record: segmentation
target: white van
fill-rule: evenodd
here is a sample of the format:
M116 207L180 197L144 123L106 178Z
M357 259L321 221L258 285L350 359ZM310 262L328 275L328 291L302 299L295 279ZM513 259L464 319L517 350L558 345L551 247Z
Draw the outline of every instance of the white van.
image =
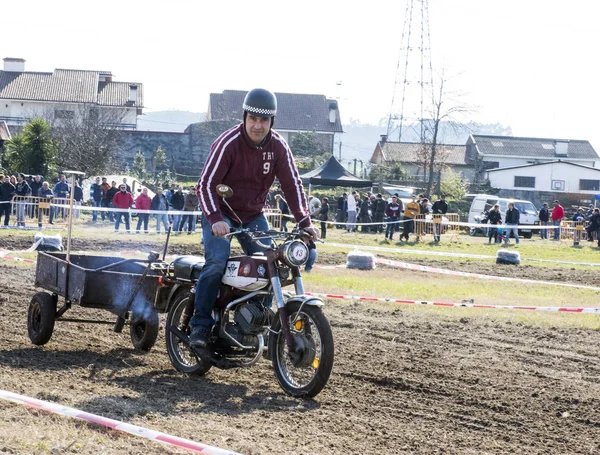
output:
M508 207L509 202L513 203L520 213L520 225L538 225L539 218L537 209L532 202L525 200L502 198L492 195L479 194L475 195L470 195L474 197L469 210L468 223L479 223L485 216L485 212L491 210L495 204L499 204L502 217L504 222L504 214ZM531 238L533 233L532 229L519 229L519 233L526 238Z

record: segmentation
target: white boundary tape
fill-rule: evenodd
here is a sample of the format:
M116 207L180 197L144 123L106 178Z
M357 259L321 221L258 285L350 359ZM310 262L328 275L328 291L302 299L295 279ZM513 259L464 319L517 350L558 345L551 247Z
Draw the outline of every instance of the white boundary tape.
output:
M307 295L318 297L324 297L334 299L369 301L376 301L396 303L450 307L462 307L484 309L500 309L517 310L540 311L575 313L587 313L600 314L600 308L568 307L551 307L529 306L518 306L496 305L477 304L470 302L457 303L436 301L425 301L401 299L385 298L368 297L344 295L328 294L306 292Z
M193 452L211 455L240 455L239 453L200 443L142 427L126 423L89 413L73 408L37 399L14 393L8 391L0 390L0 398L15 403L25 405L29 407L46 411L82 420L151 440L160 442L180 448L189 450Z

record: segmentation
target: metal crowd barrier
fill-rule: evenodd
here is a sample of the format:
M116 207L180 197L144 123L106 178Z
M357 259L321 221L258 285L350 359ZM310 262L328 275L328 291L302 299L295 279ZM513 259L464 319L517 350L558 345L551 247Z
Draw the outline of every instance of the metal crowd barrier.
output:
M448 224L451 223L456 223L460 222L460 217L458 213L448 213L443 215L439 214L420 214L415 217L414 224L414 231L417 236L432 235L442 235L446 234L455 235L459 233L460 227L454 224Z
M281 229L282 225L282 214L281 210L269 208L265 210L265 214L267 218L267 220L269 224L272 229Z
M51 210L54 210L54 222L61 223L66 223L69 216L69 208L65 207L51 207L51 204L69 205L69 198L48 198L29 196L14 196L11 205L11 217L17 221L29 222L33 219L40 225L46 218L49 221Z
M578 242L588 240L588 233L586 229L586 222L582 221L577 222L571 221L562 221L560 228L560 240L573 240L574 242ZM592 239L597 241L597 232L592 232ZM549 231L553 233L550 229Z

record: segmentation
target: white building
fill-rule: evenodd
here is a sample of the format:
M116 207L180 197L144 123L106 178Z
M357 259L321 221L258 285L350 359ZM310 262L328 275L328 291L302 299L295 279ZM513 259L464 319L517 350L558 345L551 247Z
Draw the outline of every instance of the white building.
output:
M4 120L8 126L22 126L33 117L41 115L45 117L51 116L57 120L71 118L84 112L95 114L102 119L114 119L114 126L125 129L137 129L137 116L142 114L143 102L143 87L141 83L121 82L114 81L111 71L95 71L64 69L56 69L52 72L39 72L25 71L25 60L20 58L4 58L4 68L0 73L0 121Z
M541 138L478 135L474 134L469 137L466 145L468 161L475 164L479 180L484 177L487 170L532 164L554 162L559 160L594 168L600 168L600 158L595 150L587 140L573 140Z

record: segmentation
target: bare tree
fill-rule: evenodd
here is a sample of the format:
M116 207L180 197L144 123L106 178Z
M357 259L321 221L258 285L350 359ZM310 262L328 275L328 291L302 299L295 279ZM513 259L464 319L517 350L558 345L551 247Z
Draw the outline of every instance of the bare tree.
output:
M460 94L446 91L447 80L443 71L439 78L438 91L432 93L431 115L431 119L427 128L426 127L427 141L422 150L422 162L427 175L426 188L426 194L430 195L432 191L436 170L439 172L441 168L448 158L448 153L441 148L439 142L440 127L442 123L446 123L455 130L459 130L462 126L457 117L470 111L470 108L459 100Z
M84 172L88 175L97 175L111 171L118 167L118 152L123 139L121 126L126 112L118 109L102 108L95 105L81 105L75 109L46 111L42 115L52 127L52 135L59 144L59 150L57 154L56 161L58 168L70 168Z

